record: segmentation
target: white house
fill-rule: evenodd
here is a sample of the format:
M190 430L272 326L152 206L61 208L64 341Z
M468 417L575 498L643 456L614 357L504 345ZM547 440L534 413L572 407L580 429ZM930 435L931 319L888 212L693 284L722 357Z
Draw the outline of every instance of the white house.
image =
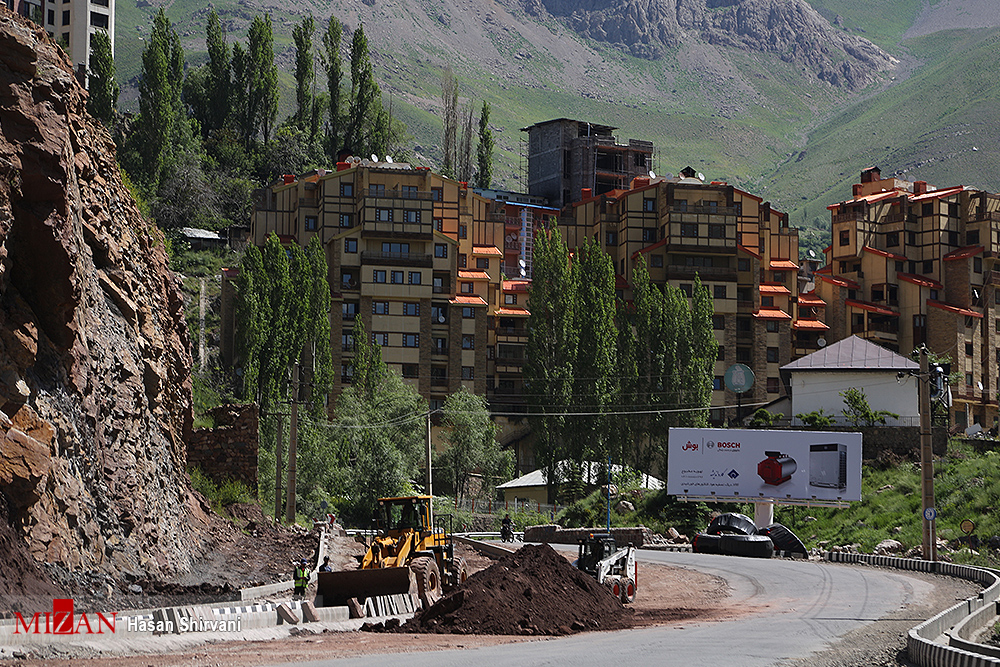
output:
M503 484L498 485L497 489L503 492L505 502L526 500L543 504L547 502L547 489L544 470L538 469ZM606 479L601 479L599 474L604 468L603 464L587 461L583 463L583 481L587 488L591 489L606 483ZM647 474L642 474L640 484L642 488L656 490L664 488L664 481ZM559 461L556 467L560 482L566 480L571 461ZM612 464L612 473L617 474L621 472L621 466Z
M780 371L790 389L792 416L822 409L828 415L836 418L838 423L846 423L843 413L845 406L841 392L855 387L864 391L872 410L885 410L899 415L899 420L887 419L887 425L917 425L919 418L917 379L908 374L919 369L918 363L862 338L851 336L783 366ZM900 372L904 374L902 378L897 377Z

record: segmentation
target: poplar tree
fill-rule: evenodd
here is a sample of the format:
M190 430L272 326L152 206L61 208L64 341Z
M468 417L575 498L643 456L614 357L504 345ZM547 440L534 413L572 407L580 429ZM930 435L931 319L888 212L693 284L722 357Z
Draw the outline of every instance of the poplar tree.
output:
M458 83L451 69L447 68L443 74L442 85L442 106L444 114L442 143L443 159L441 170L442 174L451 178L455 177L457 158L458 101Z
M346 147L356 154L367 154L371 148L370 137L381 113L381 93L375 81L368 48L368 41L360 24L353 34L351 48L351 77L352 83L349 114L344 143Z
M327 90L328 118L326 138L326 151L331 162L335 162L341 147L341 137L343 130L343 105L341 91L343 75L340 52L343 28L336 16L331 16L323 36L323 50L321 54L321 60L327 76Z
M471 181L472 173L472 156L473 116L473 110L471 101L466 107L463 121L458 153L457 176L458 180L465 182Z
M484 100L479 120L479 139L477 149L477 171L475 181L476 188L489 189L492 184L492 168L494 148L494 141L492 133L489 127L490 105Z
M229 119L231 109L231 90L232 84L230 51L225 39L218 14L213 7L210 13L207 28L207 45L209 57L208 70L208 87L209 107L207 131L220 130Z
M260 136L265 144L270 140L276 119L278 102L277 69L274 60L272 26L270 16L258 16L253 19L248 34L248 43L245 49L239 44L234 45L232 63L234 83L234 106L237 116L237 125L241 140L248 150Z
M142 180L155 191L162 177L164 166L183 139L184 129L181 124L186 122L181 103L184 57L178 36L161 8L156 15L148 43L142 54L142 69L139 85L139 115L131 141L140 161L139 169Z
M297 110L295 116L295 123L298 128L313 138L315 134L314 116L312 92L315 78L312 51L312 37L315 26L313 17L309 14L297 25L293 27L293 38L295 45L295 64L296 100Z
M92 51L90 57L90 70L88 74L88 88L89 92L88 111L95 117L102 121L106 127L111 128L115 125L117 105L120 89L119 85L116 80L115 67L112 51L111 41L107 33L102 30L97 30L92 35L91 39Z

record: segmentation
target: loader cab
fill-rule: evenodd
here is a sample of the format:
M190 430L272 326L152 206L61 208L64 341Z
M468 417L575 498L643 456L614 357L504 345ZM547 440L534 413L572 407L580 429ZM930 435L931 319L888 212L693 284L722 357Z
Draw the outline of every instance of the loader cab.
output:
M386 533L393 532L415 531L431 531L430 512L430 496L413 496L411 497L385 498L379 499L375 515L377 526L380 532Z
M608 534L592 534L580 542L578 557L578 569L596 575L597 563L616 552L616 544L614 538Z

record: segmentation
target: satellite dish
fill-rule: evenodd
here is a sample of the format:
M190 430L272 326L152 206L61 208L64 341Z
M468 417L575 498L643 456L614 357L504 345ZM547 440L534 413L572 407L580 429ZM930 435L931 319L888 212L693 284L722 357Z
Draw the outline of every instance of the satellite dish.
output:
M821 348L826 346L827 342L825 338L821 337L817 339L817 345Z
M651 169L648 173L649 177L652 178L656 178L655 172L652 170Z
M669 179L675 178L673 177L675 176L671 173L669 172L665 174L664 178Z
M386 155L385 160L386 163L393 163L393 160L391 156L390 155Z
M371 160L373 163L377 163L378 162L378 158L376 154L373 153L371 156Z
M520 259L518 262L519 266L522 268L526 267L526 263L524 259Z
M810 257L815 258L816 256L815 252L814 251L810 249L808 252Z
M981 381L977 381L977 386L980 391L984 390L983 389L983 385Z
M520 277L523 278L526 276L526 271L524 266L521 266L520 269Z
M698 172L696 175L699 180L704 181L705 179L705 177L703 173L702 172Z
M438 319L439 323L445 323L446 319L444 315L440 313Z

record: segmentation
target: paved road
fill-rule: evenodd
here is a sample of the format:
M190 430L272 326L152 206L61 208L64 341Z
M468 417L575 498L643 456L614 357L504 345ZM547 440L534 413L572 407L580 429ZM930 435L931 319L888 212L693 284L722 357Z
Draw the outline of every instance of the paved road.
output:
M322 661L307 664L321 666L396 664L411 667L439 667L479 665L521 667L526 665L623 666L665 663L684 666L723 665L734 667L770 667L823 650L849 630L871 623L932 590L932 585L901 573L823 563L774 559L764 560L699 554L641 551L639 560L687 567L726 579L732 589L734 602L754 606L758 612L738 620L604 633L591 633L552 640L457 651L425 652Z

